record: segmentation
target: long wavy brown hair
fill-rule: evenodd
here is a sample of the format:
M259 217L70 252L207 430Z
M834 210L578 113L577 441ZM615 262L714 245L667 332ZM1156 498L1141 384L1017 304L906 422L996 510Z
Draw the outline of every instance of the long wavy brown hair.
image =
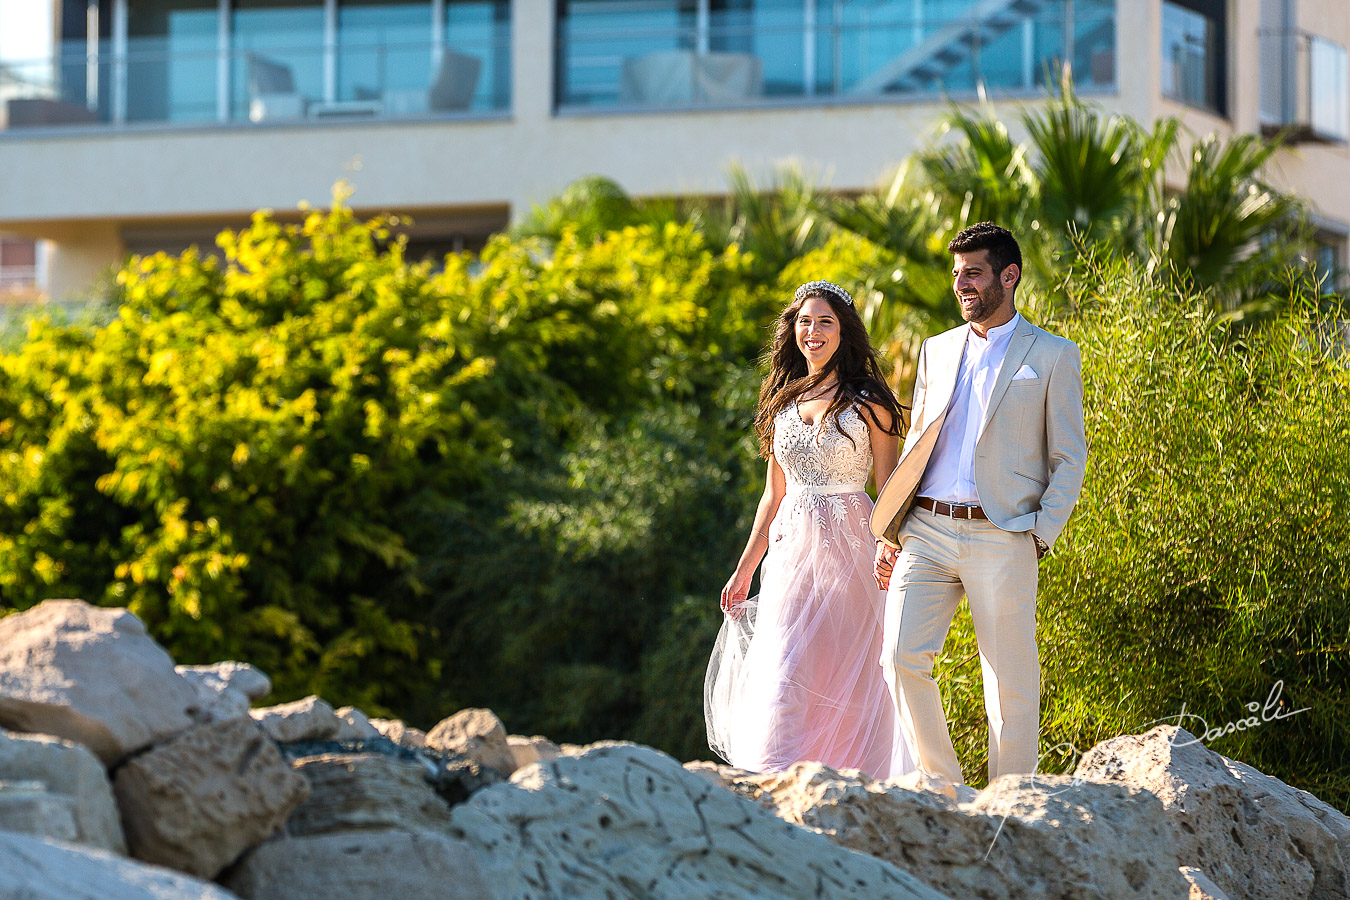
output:
M776 323L772 340L761 359L768 371L761 384L755 419L755 429L762 457L768 458L772 453L775 417L784 409L815 390L837 372L838 387L825 415L839 432L847 437L840 423L840 415L851 406L856 406L888 434L899 434L903 424L903 408L885 380L879 361L861 318L854 307L826 291L811 291L784 308ZM807 362L796 343L795 324L803 304L811 298L820 298L829 303L840 326L840 346L820 372L813 376L809 374ZM868 404L875 404L891 414L889 427L883 425Z

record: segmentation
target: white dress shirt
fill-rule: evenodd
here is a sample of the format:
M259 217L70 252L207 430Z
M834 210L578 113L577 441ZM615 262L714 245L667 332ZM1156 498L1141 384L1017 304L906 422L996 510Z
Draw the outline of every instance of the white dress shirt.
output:
M976 504L980 502L974 479L974 452L984 424L993 387L1012 336L1022 317L1017 313L1009 322L988 330L987 337L981 337L969 326L956 383L940 433L918 489L918 495L950 503Z

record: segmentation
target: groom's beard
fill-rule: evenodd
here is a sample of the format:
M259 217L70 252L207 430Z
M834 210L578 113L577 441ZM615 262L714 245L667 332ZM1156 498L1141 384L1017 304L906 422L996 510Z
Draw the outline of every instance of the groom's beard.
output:
M980 323L988 319L1003 305L1006 293L1000 282L996 280L987 290L977 292L978 301L968 309L963 304L961 308L961 315L967 322Z

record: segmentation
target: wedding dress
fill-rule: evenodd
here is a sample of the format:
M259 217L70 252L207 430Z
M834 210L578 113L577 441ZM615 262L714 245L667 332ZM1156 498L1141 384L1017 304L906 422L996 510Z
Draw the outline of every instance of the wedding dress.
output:
M855 407L840 413L841 433L830 416L808 426L795 403L782 411L774 421L774 454L786 477L787 490L769 530L769 549L760 567L761 594L747 601L739 618L725 617L711 658L705 684L705 713L709 746L731 765L759 772L780 771L799 761L815 760L836 768L856 768L881 779L907 774L916 766L901 733L895 703L880 664L885 595L873 580L874 543L868 526L872 503L863 488L873 461L868 426Z

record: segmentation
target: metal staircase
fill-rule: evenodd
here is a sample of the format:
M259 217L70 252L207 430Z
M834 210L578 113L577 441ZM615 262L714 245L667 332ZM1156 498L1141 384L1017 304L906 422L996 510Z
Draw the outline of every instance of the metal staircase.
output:
M912 91L943 75L970 58L973 47L991 42L1058 0L982 0L967 11L961 19L944 26L852 86L849 92L857 94Z

